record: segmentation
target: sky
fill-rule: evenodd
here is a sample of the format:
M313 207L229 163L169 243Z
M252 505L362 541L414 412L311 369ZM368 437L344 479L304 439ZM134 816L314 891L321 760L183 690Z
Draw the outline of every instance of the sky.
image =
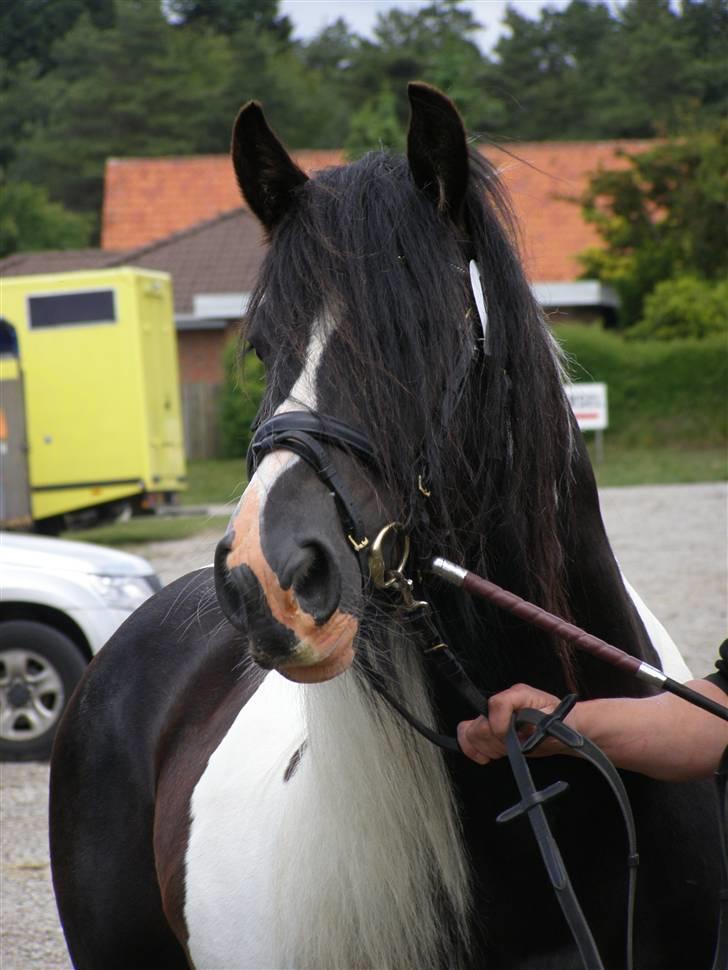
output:
M378 14L394 7L411 11L427 6L431 0L333 0L280 0L280 11L288 16L294 25L294 37L307 40L340 17L346 20L352 30L365 36L370 36ZM500 23L509 0L464 0L462 6L471 10L475 18L483 27L476 39L483 52L489 52L502 32ZM524 15L536 19L544 5L559 9L567 6L569 0L510 0L510 4Z

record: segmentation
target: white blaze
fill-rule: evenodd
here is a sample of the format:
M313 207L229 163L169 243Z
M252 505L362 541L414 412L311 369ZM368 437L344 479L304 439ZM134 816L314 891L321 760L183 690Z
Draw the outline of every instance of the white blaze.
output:
M314 321L308 343L303 367L285 401L277 407L275 414L299 410L316 411L318 403L317 392L317 382L320 363L329 340L335 328L335 323L331 315L325 314ZM254 483L260 494L260 508L262 516L267 495L280 475L298 459L297 455L284 449L280 449L266 455L257 467L255 473L251 479L248 488Z
M335 323L332 317L326 313L321 317L316 319L313 324L306 352L304 366L292 388L287 399L276 409L276 414L297 410L308 410L315 411L317 407L317 392L316 388L319 366L330 337L335 328Z
M318 371L323 355L336 324L331 316L326 313L314 321L308 343L303 367L292 387L286 400L276 408L275 414L299 410L316 411L318 403L317 392ZM258 465L233 514L233 519L239 514L245 495L249 488L254 487L258 490L260 514L262 517L267 496L280 475L299 459L294 453L283 449L278 449L267 454Z

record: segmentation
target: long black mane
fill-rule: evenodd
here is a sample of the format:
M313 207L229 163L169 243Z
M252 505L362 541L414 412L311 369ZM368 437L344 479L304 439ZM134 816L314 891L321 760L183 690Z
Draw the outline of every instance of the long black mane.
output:
M455 227L414 184L406 158L382 153L370 154L350 166L327 170L297 189L295 204L276 231L249 309L247 333L268 346L268 390L261 413L266 418L290 388L290 356L302 362L313 318L327 311L336 322L336 333L318 376L334 388L341 415L368 434L375 447L385 486L399 497L404 516L422 549L436 551L488 571L502 567L500 550L507 546L510 586L552 610L568 609L562 581L562 553L556 516L568 515L572 430L563 392L558 352L522 270L515 246L514 220L494 167L472 151L462 230ZM468 260L477 260L486 297L489 323L485 355L468 275ZM417 486L420 473L432 495L425 501Z

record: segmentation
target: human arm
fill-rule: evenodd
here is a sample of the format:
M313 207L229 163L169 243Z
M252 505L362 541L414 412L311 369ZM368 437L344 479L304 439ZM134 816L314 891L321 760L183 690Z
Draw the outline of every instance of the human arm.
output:
M672 694L662 693L645 698L602 698L577 703L565 720L566 724L583 734L599 746L618 767L639 772L661 780L684 780L707 776L717 768L722 753L728 744L728 723ZM557 697L524 684L519 684L490 698L488 719L481 717L458 725L458 739L463 753L482 764L505 755L505 737L513 712L528 707L550 714L559 702ZM723 705L728 704L728 696L718 685L706 680L694 680L686 685ZM536 749L535 755L568 754L572 751L550 738Z

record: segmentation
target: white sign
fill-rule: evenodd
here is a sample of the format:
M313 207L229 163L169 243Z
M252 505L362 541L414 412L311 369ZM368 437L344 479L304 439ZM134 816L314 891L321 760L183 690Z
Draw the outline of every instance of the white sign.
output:
M565 385L565 390L581 430L602 430L608 428L607 384L601 383L577 383Z

